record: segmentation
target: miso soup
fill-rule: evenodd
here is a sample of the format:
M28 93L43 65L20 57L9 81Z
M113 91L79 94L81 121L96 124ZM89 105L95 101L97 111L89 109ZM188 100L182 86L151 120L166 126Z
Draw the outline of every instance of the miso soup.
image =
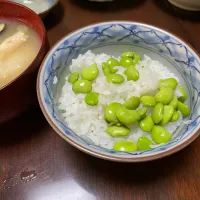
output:
M30 65L37 55L41 46L41 41L39 37L35 31L30 27L21 22L17 21L10 20L4 19L0 19L0 24L5 24L5 28L0 32L0 87L1 87L12 81L14 79L24 71Z

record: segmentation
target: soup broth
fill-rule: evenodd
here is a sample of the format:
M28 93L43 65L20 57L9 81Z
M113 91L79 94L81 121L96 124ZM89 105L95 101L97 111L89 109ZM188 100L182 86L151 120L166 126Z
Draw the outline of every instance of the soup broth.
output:
M41 46L41 41L39 37L35 31L30 27L22 23L23 22L1 19L0 20L0 24L4 24L6 25L4 30L0 33L0 87L4 86L5 85L10 82L24 71L31 63L35 58L38 53Z

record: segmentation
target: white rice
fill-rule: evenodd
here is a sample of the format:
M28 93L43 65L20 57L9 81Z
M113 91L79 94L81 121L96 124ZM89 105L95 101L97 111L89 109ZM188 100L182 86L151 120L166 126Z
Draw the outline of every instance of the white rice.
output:
M80 94L76 95L72 90L72 85L67 82L68 76L66 76L66 82L62 89L61 96L59 100L59 107L63 112L63 116L71 129L77 134L95 144L110 149L112 149L114 142L121 140L131 140L137 143L138 138L143 135L151 139L150 134L143 131L138 127L138 124L134 124L128 127L132 130L128 137L118 138L114 138L109 135L105 131L108 126L104 119L104 113L107 105L113 102L118 102L123 104L130 96L140 96L146 94L150 94L154 95L157 91L159 80L172 77L179 81L178 77L177 77L159 62L145 55L144 58L136 67L139 72L140 76L139 80L135 82L133 81L126 81L121 84L112 84L107 82L102 70L102 62L106 62L112 56L104 54L104 53L97 55L89 51L82 55L80 54L77 59L73 59L70 68L70 72L81 72L86 67L96 62L99 69L99 75L92 83L93 92L99 92L99 104L96 106L89 106L84 102L85 94ZM165 125L166 129L172 134L182 122L182 116L178 121ZM123 73L125 68L118 66L119 71L118 72L126 78ZM181 94L177 91L174 92L178 96Z
M53 84L57 84L58 80L57 76L54 76L53 80Z

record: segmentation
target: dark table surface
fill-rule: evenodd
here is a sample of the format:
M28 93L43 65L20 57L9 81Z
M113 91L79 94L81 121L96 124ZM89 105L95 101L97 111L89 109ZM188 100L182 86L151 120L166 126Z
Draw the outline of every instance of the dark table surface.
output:
M170 199L177 200L200 200L200 139L198 138L190 145L180 152L165 158L151 162L131 164L115 163L98 159L85 154L76 149L63 140L48 124L42 114L38 106L36 106L19 118L0 127L0 200L91 200L95 199L110 200L166 200ZM112 20L127 20L143 22L163 28L175 34L188 42L200 53L200 13L192 13L184 12L173 7L163 0L119 0L114 3L92 3L85 0L62 0L44 20L51 46L62 37L70 32L83 26L98 22Z

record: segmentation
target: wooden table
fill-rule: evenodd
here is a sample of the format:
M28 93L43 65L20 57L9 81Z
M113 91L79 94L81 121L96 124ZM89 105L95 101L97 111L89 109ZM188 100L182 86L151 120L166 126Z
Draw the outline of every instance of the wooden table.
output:
M200 199L200 138L196 139L192 144L180 152L167 158L147 163L127 164L114 163L94 158L81 152L70 145L58 136L52 128L47 123L38 107L34 107L21 117L11 122L0 127L0 200L91 200L95 199L110 200L194 200ZM49 40L51 45L68 33L83 26L98 22L112 20L128 20L139 21L161 27L181 37L187 41L200 53L200 14L186 13L176 9L163 0L123 0L124 6L121 0L114 3L104 4L91 3L84 0L61 0L60 3L44 20L48 33Z

